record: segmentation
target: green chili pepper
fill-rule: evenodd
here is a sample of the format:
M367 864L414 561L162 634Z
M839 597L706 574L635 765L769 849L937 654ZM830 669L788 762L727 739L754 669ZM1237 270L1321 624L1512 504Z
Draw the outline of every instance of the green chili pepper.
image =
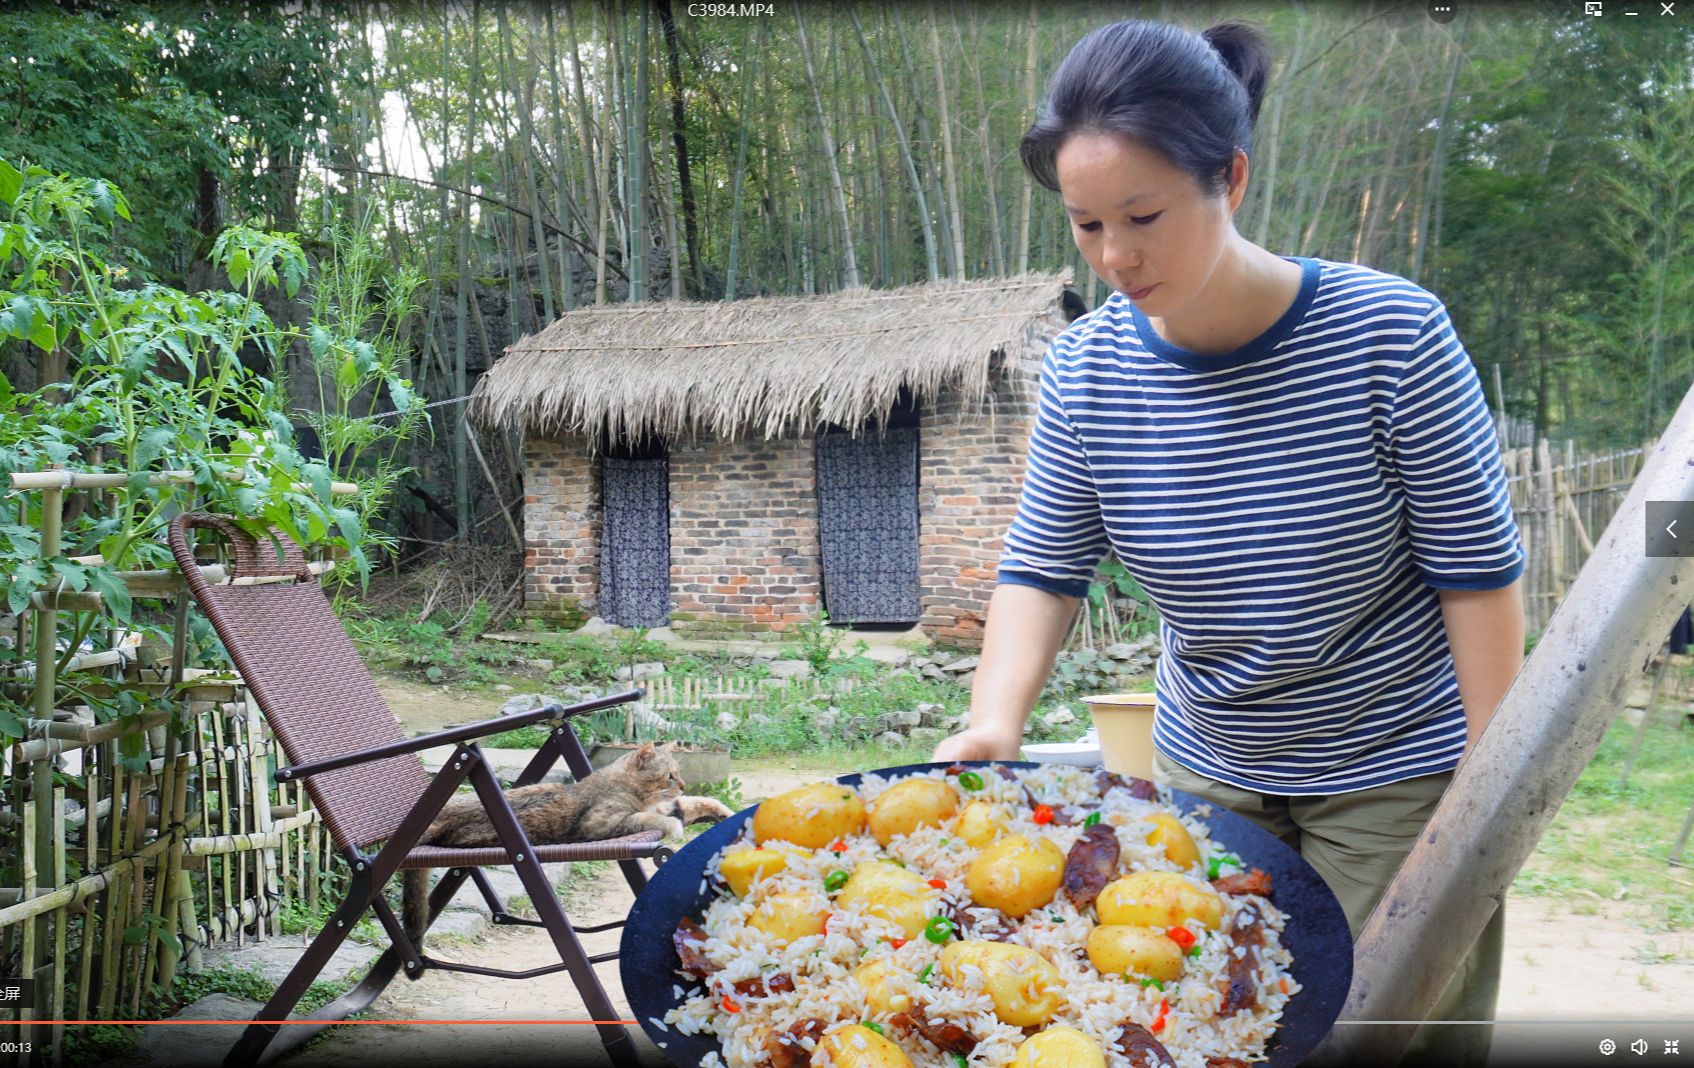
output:
M1050 920L1055 923L1063 923L1064 921L1062 917L1056 913L1050 911L1049 916Z
M1140 981L1143 988L1151 986L1163 992L1165 988L1163 981L1155 978L1145 978Z
M1101 819L1101 815L1097 810L1088 814L1083 821L1084 828L1090 828L1100 823Z
M880 1035L885 1034L883 1027L879 1024L873 1021L860 1021L862 1026Z
M954 1062L955 1068L968 1068L968 1059L962 1054L953 1051L952 1055Z
M1215 855L1208 861L1207 872L1207 880L1216 880L1220 873L1221 859Z
M842 870L837 870L829 873L824 880L824 887L827 892L833 893L843 888L849 877L848 873Z
M953 934L954 926L951 920L944 916L936 916L931 919L925 928L924 933L926 939L935 944L943 944Z
M983 787L983 780L980 775L972 771L962 771L958 776L958 780L961 787L968 791L977 791Z
M1189 957L1195 957L1199 956L1202 950L1202 945L1196 944L1185 954Z
M927 984L930 976L934 968L934 964L930 963L925 965L918 975L918 982Z
M938 844L941 846L946 846L950 840L946 838L940 839Z

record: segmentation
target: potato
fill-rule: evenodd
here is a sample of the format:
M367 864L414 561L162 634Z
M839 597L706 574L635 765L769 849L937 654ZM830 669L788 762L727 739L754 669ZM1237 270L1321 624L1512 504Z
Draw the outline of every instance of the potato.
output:
M922 826L939 826L954 816L957 810L957 794L948 784L929 779L907 779L890 787L877 797L873 803L868 818L868 828L879 843L886 846L896 834L908 834Z
M755 841L762 846L768 840L783 840L807 848L821 848L863 829L866 817L863 803L851 788L827 781L797 788L765 801L758 806L753 818Z
M1182 924L1189 919L1197 919L1208 929L1216 930L1221 923L1224 910L1222 898L1213 888L1192 878L1175 873L1143 871L1113 881L1103 889L1095 904L1101 924L1156 927L1162 929Z
M1051 902L1062 883L1065 857L1056 844L1045 838L1014 834L1002 838L982 849L967 871L966 886L977 905L996 908L1013 917L1020 917Z
M1004 832L1006 827L991 803L980 801L972 801L965 807L958 820L956 832L968 845L980 848Z
M1020 1027L1039 1026L1049 1021L1062 1002L1062 980L1055 967L1033 950L1013 944L984 941L964 941L947 944L940 956L941 973L952 986L965 986L965 966L974 966L983 974L982 989L991 998L996 1016L1005 1023Z
M1183 970L1183 950L1160 928L1102 924L1091 931L1087 940L1087 954L1097 970L1104 975L1122 974L1168 981L1179 979Z
M812 895L793 893L779 893L772 895L754 910L747 922L749 926L773 936L784 945L808 936L824 933L827 910L817 907Z
M919 938L929 920L928 904L940 894L918 874L887 861L876 861L858 865L835 898L836 907L856 910L893 922L907 939Z
M1155 825L1155 829L1146 836L1146 841L1153 845L1162 845L1167 858L1184 869L1193 867L1199 862L1200 854L1198 849L1186 827L1172 815L1160 813L1147 818Z
M1105 1057L1098 1044L1083 1032L1067 1027L1060 1026L1046 1029L1022 1042L1008 1068L1106 1068Z
M759 880L783 871L787 867L789 853L778 849L747 849L743 848L724 853L720 867L722 877L739 897L745 898L753 884Z
M897 988L891 980L896 973L905 971L890 957L883 957L860 966L854 971L853 976L865 993L871 1015L884 1016L897 1012L909 1011L913 1004L909 994Z
M858 1023L851 1023L831 1030L820 1040L809 1062L816 1068L912 1068L912 1063L899 1046L882 1035Z

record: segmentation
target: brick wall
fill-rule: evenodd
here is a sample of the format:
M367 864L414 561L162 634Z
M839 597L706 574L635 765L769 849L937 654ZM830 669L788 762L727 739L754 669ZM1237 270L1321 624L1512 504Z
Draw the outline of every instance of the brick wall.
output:
M1012 375L1001 377L990 402L977 409L950 397L923 411L920 450L920 545L923 629L940 646L979 647L988 603L994 586L1004 534L1016 509L1023 477L1040 362L1024 360L1017 364Z
M672 449L670 467L673 627L679 634L710 635L750 630L788 630L818 609L821 586L813 437L809 435L794 439L734 442L710 441Z
M578 624L595 613L600 525L600 486L597 465L591 464L585 442L579 437L549 439L531 435L524 440L525 614L564 624Z

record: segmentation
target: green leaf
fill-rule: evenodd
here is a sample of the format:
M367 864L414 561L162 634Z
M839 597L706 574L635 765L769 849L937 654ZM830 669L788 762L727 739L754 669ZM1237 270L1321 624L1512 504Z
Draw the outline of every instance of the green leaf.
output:
M58 345L58 339L50 305L38 300L38 308L39 312L28 333L29 340L44 352L51 353Z
M333 508L331 513L343 535L349 543L349 547L356 551L359 543L362 539L362 526L358 513L346 508Z
M15 713L9 703L0 701L0 733L11 738L22 738L25 729L22 718Z
M176 432L172 427L154 427L143 431L138 440L133 462L136 467L145 467L164 454L166 447L175 440Z
M336 373L336 383L338 390L344 393L351 393L357 388L360 376L359 369L353 356L349 355L339 366Z
M94 568L88 574L89 585L103 595L110 613L116 622L122 624L130 621L132 609L132 597L126 585L115 573L102 568Z
M50 563L51 570L63 581L64 587L75 592L83 592L88 586L90 568L85 565L76 563L64 557L55 557Z
M30 338L35 318L34 305L28 295L18 294L13 300L8 310L10 318L10 334L20 338Z
M305 465L303 471L319 500L326 504L332 501L332 474L327 465L320 462L313 462Z
M23 184L23 174L3 159L0 159L0 200L9 205L15 203Z

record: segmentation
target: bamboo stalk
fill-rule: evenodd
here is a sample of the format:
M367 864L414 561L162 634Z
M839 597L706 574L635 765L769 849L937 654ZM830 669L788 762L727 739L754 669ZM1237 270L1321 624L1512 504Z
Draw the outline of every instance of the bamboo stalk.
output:
M126 825L125 854L139 853L144 829L145 804L139 776L129 778L125 815ZM133 946L126 945L122 955L127 965L122 972L123 982L131 984L120 995L133 1018L139 1014L139 999L142 987L140 980L146 945L144 940ZM122 921L126 931L132 926L140 926L143 912L144 866L147 858L140 858L130 876L124 883Z
M179 773L174 777L169 809L170 816L169 845L155 897L156 907L164 917L164 932L157 951L160 961L158 973L160 985L168 990L173 985L180 956L180 948L177 938L179 930L179 910L175 905L183 854L184 829L187 816L188 757L192 754L182 754L178 759Z
M85 853L83 867L84 872L96 870L99 819L110 812L111 804L110 797L102 801L99 797L100 776L107 771L102 764L87 768L84 807L86 823L83 835ZM76 1014L76 1019L87 1019L94 952L97 913L94 908L86 908L83 921ZM98 752L97 747L90 756Z
M263 729L257 704L249 692L245 707L245 735L249 744L248 773L253 805L253 831L263 834L272 831L268 768L262 753L261 737ZM270 936L280 935L277 925L276 911L272 905L279 895L276 877L276 858L273 850L281 845L279 841L257 853L255 860L255 893L265 903ZM267 924L262 920L257 929L261 940L265 937Z
M64 910L58 910L52 919L53 933L53 946L52 985L48 1007L49 1019L59 1021L65 1020L66 928L68 916ZM64 809L65 789L57 786L52 792L53 886L58 887L65 885L67 877ZM51 1024L49 1040L53 1047L52 1062L55 1066L62 1062L64 1027L62 1021Z
M217 825L223 835L230 834L230 811L232 804L229 780L229 765L221 759L214 762L218 796L218 814ZM225 856L218 859L219 883L222 893L222 900L226 903L235 899L232 883L229 858ZM224 706L220 706L212 711L211 721L216 751L220 753L224 750ZM219 913L209 911L209 917ZM211 873L208 869L208 882Z
M118 945L117 940L121 900L121 883L117 883L105 896L101 927L102 941L100 994L96 1018L111 1019L115 1010ZM116 742L109 741L103 744L104 761L111 774L111 793L114 803L109 824L109 856L120 856L121 832L123 812L118 800L123 794L124 768L116 756Z
M21 883L26 900L32 898L36 888L37 870L36 836L38 808L35 799L24 803L23 818ZM22 946L20 958L20 976L34 976L37 965L40 912L32 912L22 925ZM33 1008L19 1006L19 1037L21 1041L33 1043L38 1040L38 1029L29 1026L27 1022L33 1018Z

